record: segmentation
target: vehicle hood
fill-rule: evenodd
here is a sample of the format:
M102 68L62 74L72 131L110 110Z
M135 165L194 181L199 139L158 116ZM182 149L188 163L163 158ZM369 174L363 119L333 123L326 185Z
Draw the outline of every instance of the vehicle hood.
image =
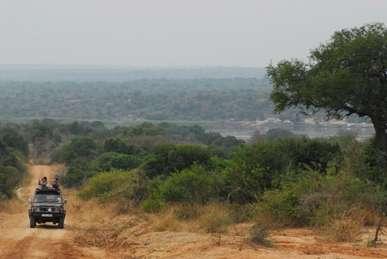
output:
M34 202L33 204L32 202L32 206L37 207L46 207L44 206L51 207L58 207L63 206L63 203L38 203Z

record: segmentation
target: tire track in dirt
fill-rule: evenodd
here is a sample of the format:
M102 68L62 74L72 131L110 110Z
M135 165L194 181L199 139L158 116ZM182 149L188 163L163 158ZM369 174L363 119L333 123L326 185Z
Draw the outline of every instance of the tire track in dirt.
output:
M5 251L3 255L4 258L16 258L14 259L22 258L22 255L27 253L25 252L30 248L32 241L34 237L32 236L28 236L19 241L18 241Z

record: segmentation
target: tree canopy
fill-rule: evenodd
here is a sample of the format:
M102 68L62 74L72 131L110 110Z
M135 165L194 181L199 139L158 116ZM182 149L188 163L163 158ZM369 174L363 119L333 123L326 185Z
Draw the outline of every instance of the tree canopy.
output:
M273 84L273 91L271 97L275 105L276 111L282 111L289 107L299 106L306 112L326 111L329 117L344 117L355 114L361 117L370 117L376 132L375 144L386 154L387 150L387 29L383 23L375 23L335 32L329 41L310 52L310 61L306 63L299 60L284 60L275 65L268 66L267 73Z

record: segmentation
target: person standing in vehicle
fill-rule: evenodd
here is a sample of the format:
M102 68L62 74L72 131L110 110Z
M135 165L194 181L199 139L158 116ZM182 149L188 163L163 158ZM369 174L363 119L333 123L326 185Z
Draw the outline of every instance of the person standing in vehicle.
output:
M41 187L43 187L47 186L47 177L44 177L40 179L38 183Z
M55 176L55 178L52 184L52 186L54 189L59 190L59 180L58 176Z

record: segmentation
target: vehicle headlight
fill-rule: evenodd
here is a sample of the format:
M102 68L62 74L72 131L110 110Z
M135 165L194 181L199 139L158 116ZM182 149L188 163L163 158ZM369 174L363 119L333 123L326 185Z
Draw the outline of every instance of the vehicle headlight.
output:
M38 207L34 207L31 209L35 212L39 212L40 210L40 208Z

